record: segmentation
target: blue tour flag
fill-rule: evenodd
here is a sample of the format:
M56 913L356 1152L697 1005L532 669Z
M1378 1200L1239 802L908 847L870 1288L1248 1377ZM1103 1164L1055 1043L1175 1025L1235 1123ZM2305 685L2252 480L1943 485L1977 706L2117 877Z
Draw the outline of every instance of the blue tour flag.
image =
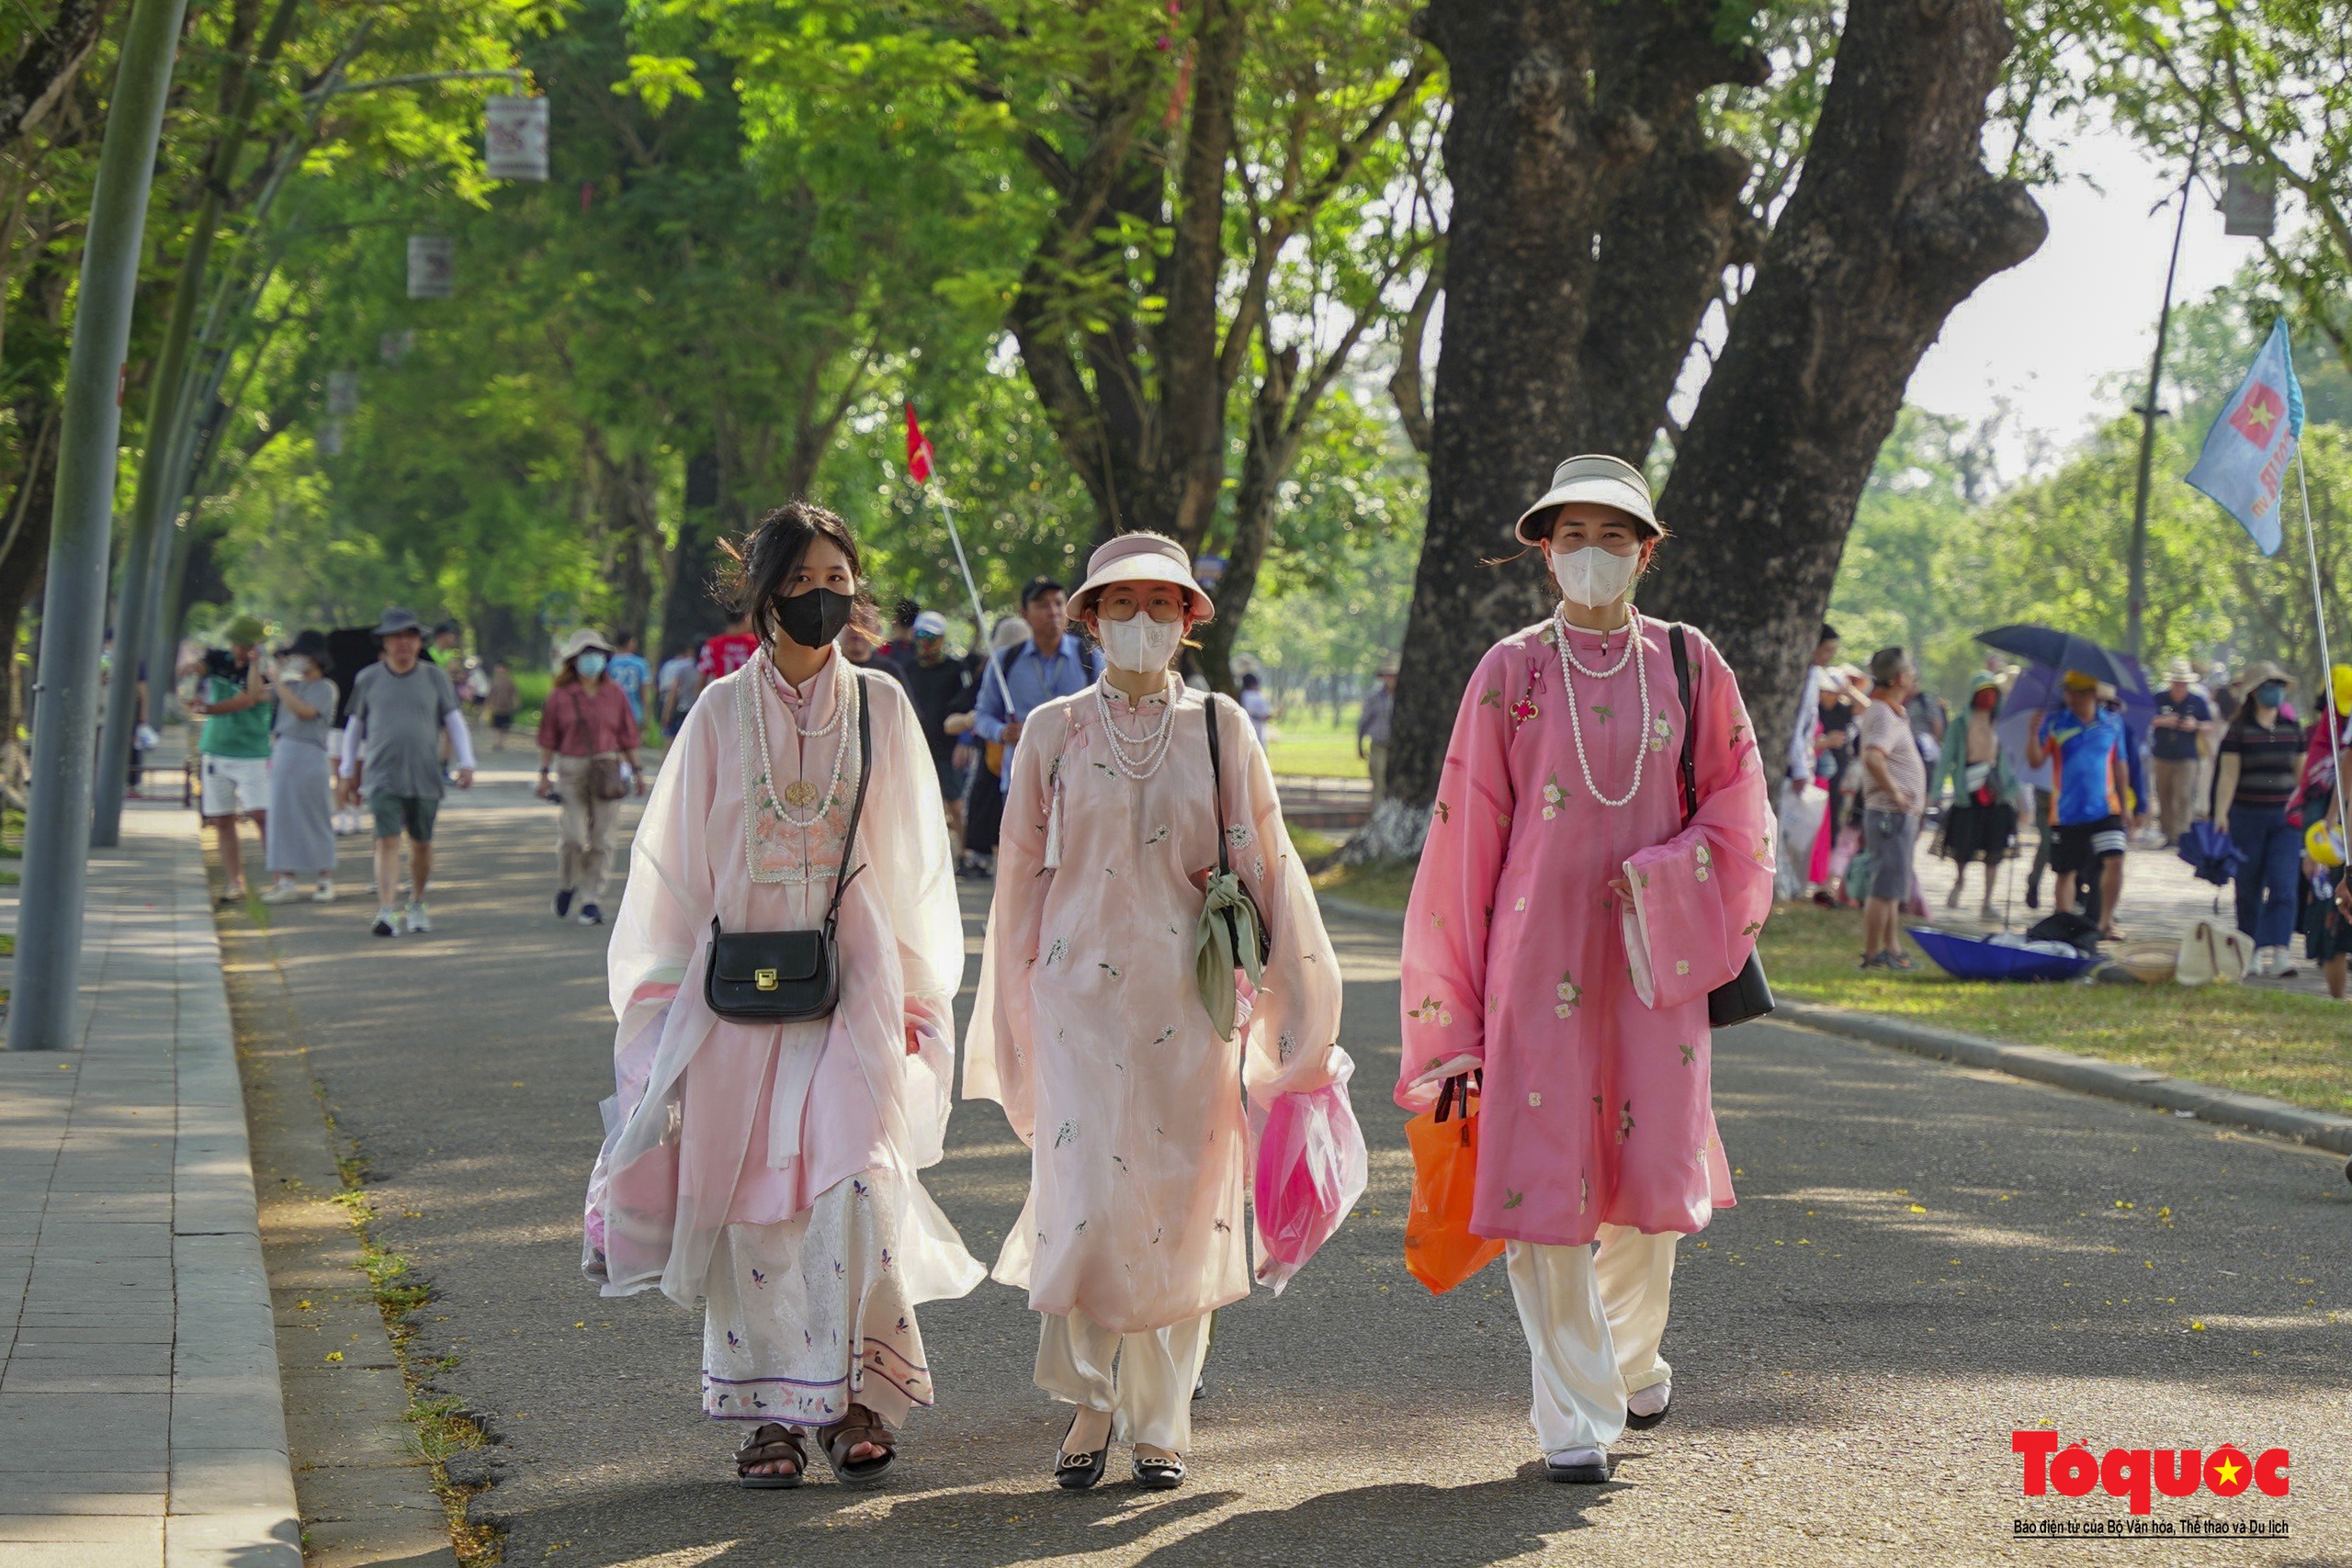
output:
M2292 366L2290 343L2283 319L2277 322L2244 380L2225 402L2206 438L2199 457L2186 480L2221 504L2246 529L2266 557L2277 554L2282 538L2278 513L2285 476L2293 458L2304 421L2304 402Z

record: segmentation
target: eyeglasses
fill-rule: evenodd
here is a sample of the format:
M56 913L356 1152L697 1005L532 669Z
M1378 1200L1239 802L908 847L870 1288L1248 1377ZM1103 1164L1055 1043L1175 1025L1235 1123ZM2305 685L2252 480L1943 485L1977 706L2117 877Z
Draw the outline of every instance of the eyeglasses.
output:
M1155 599L1147 604L1133 596L1112 597L1106 594L1098 602L1097 612L1102 620L1123 622L1133 618L1140 609L1153 620L1161 624L1170 624L1182 619L1184 608L1182 600Z

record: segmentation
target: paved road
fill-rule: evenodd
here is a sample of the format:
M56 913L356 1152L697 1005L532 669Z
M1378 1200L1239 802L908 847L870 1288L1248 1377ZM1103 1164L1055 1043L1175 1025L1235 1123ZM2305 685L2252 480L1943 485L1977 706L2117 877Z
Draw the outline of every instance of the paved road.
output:
M2080 1549L2012 1542L2013 1518L2121 1518L2120 1501L2021 1498L2010 1429L2041 1421L2107 1446L2290 1447L2291 1497L2195 1500L2203 1516L2290 1522L2288 1541L2143 1542L2101 1549L2134 1560L2352 1565L2352 1191L2336 1158L1778 1025L1727 1036L1716 1060L1718 1107L1743 1201L1684 1251L1668 1356L1677 1364L1674 1419L1623 1444L1618 1484L1593 1492L1543 1481L1525 1423L1528 1366L1498 1268L1435 1300L1402 1269L1398 1240L1408 1172L1398 1120L1379 1091L1395 1070L1394 932L1342 926L1348 1025L1374 1164L1365 1206L1289 1292L1224 1314L1187 1489L1149 1499L1124 1483L1063 1495L1044 1481L1062 1421L1028 1380L1035 1321L1017 1294L993 1285L924 1313L944 1406L915 1421L896 1482L879 1492L742 1493L727 1480L724 1438L696 1414L697 1318L657 1298L599 1301L577 1274L579 1201L610 1077L599 932L555 923L547 909L554 818L509 775L447 809L435 935L372 940L360 902L277 910L275 941L329 1102L379 1184L379 1241L410 1255L436 1288L415 1348L496 1435L499 1481L474 1506L506 1528L510 1565L892 1564L1381 1562L1461 1568L1504 1562L2040 1562ZM978 1253L990 1254L1023 1195L1026 1159L991 1106L961 1107L933 1189Z

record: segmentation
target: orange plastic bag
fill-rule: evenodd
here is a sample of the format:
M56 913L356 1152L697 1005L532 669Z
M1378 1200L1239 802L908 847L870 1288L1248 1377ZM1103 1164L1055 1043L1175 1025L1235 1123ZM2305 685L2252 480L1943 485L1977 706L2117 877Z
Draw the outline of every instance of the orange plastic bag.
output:
M1445 1293L1479 1271L1503 1250L1504 1242L1476 1236L1469 1228L1475 1186L1478 1127L1467 1074L1446 1081L1435 1110L1411 1117L1406 1130L1414 1166L1414 1180L1403 1242L1408 1269L1434 1293Z

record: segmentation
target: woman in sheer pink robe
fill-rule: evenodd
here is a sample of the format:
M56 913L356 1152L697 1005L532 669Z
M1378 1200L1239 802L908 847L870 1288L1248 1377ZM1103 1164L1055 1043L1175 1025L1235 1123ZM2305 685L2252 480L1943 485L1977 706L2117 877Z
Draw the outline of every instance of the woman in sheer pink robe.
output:
M1702 634L1685 628L1695 714L1679 702L1668 626L1634 613L1630 585L1662 537L1640 472L1612 457L1574 457L1517 526L1521 542L1548 550L1564 601L1552 618L1506 637L1484 657L1460 703L1409 906L1403 944L1401 1106L1426 1110L1450 1075L1481 1072L1480 1139L1472 1230L1506 1241L1510 1277L1533 1353L1537 1433L1557 1479L1605 1480L1608 1446L1624 1428L1664 1417L1671 1371L1659 1357L1676 1235L1696 1233L1734 1197L1711 1103L1708 993L1741 971L1770 906L1775 853L1765 770L1731 670ZM1686 728L1694 725L1697 813L1686 821L1677 771Z
M1096 686L1040 705L1024 722L1006 796L992 908L967 1049L966 1096L998 1100L1034 1158L1032 1191L994 1269L1043 1314L1037 1382L1079 1407L1056 1476L1064 1487L1093 1484L1114 1437L1135 1443L1137 1482L1161 1487L1182 1481L1192 1390L1206 1348L1208 1314L1248 1295L1252 1275L1243 1235L1250 1133L1243 1092L1261 1110L1283 1093L1323 1089L1350 1066L1337 1043L1341 977L1310 886L1288 839L1270 769L1248 717L1229 700L1190 690L1165 670L1181 635L1210 610L1180 547L1156 535L1132 533L1098 548L1069 613L1101 636L1111 669ZM1205 729L1213 714L1219 739L1225 839L1230 865L1264 916L1272 951L1232 1039L1224 1038L1205 1008L1195 960L1206 878L1218 865L1218 807Z
M842 1480L869 1480L888 1463L895 1430L934 1394L914 1309L922 1302L966 1293L983 1276L917 1175L940 1159L955 1069L951 1006L963 972L963 938L935 772L909 699L892 679L857 675L820 631L813 648L786 636L802 595L854 592L855 545L831 514L797 502L764 520L747 557L763 649L701 694L666 759L637 833L607 961L616 1033L616 1095L604 1103L606 1134L587 1194L585 1269L609 1296L657 1288L682 1304L707 1303L702 1403L711 1418L745 1424L738 1470L747 1484L797 1484L813 1428ZM828 1019L772 1026L731 1021L711 1012L703 990L714 925L730 933L820 927L839 876L859 773L859 708L871 725L872 761L839 916L840 1004Z

